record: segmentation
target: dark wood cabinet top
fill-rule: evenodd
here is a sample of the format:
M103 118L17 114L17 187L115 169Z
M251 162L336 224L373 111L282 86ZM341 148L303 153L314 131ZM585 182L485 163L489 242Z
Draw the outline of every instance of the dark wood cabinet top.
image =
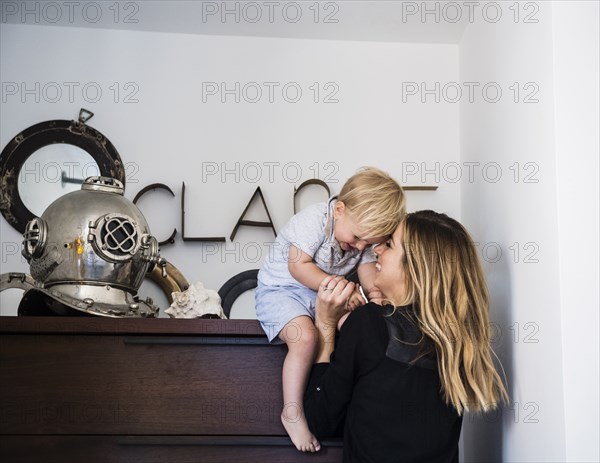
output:
M84 317L24 317L2 316L0 320L0 334L24 334L28 333L43 334L82 334L173 335L191 336L195 335L210 336L261 337L266 337L258 321L254 320L187 319L151 318L153 319L131 318Z

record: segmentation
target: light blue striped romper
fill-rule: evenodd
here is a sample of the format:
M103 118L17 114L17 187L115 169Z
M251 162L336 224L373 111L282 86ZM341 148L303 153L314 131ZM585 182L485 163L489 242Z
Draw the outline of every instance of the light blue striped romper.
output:
M371 247L367 247L364 251L355 250L343 252L334 236L334 218L333 209L337 200L335 195L326 202L309 206L293 216L278 234L276 240L258 274L258 285L256 291L256 310L257 318L270 341L277 340L277 335L286 324L298 316L307 315L314 319L316 292L304 286L292 277L288 269L288 252L291 244L311 256L318 267L325 272L332 275L347 275L354 270L357 265L376 261L376 257Z

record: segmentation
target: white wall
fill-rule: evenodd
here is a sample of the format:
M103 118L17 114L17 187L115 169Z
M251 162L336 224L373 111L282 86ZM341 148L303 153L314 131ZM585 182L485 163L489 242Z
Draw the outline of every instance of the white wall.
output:
M202 281L209 288L217 289L229 278L244 270L259 267L274 237L268 229L241 228L233 242L228 238L257 186L261 187L277 230L293 215L293 187L316 175L327 182L336 194L344 181L362 165L378 165L406 185L440 185L438 192L408 192L409 209L436 208L458 216L460 209L458 184L443 182L433 174L423 179L418 171L421 161L432 167L459 160L459 106L421 105L418 95L402 100L402 82L419 82L433 74L451 82L458 76L458 46L438 45L210 36L1 24L1 79L5 87L1 112L1 146L25 128L43 120L76 118L81 106L97 114L88 123L108 137L116 147L128 169L126 196L131 200L142 187L157 182L167 184L177 196L160 191L149 194L138 203L158 240L164 240L177 228L176 244L162 248L162 253L192 282ZM14 251L22 237L1 219L3 249L1 271L28 271L28 265ZM227 236L226 244L182 242L180 210L182 182L186 183L186 237ZM248 85L236 104L234 95L202 95L203 82L226 82L229 89ZM318 189L300 194L299 206L325 198ZM16 303L2 303L1 314L14 314ZM251 104L257 85L265 92L259 101ZM295 104L285 100L296 98L294 88L300 87L303 94ZM273 103L264 82L274 82ZM251 218L267 218L259 207ZM8 83L17 83L18 90L8 92ZM320 90L315 104L314 81ZM62 97L57 99L56 86L63 89ZM96 100L96 88L102 89L102 96ZM324 103L326 95L338 102ZM289 94L281 95L287 83Z
M468 419L464 428L465 461L558 461L598 461L597 350L597 293L598 270L597 233L598 114L597 109L597 6L570 3L555 8L549 3L535 3L539 9L533 17L537 22L512 21L495 24L476 22L468 26L460 44L460 78L464 81L499 83L505 93L495 104L482 100L461 104L461 153L463 162L498 163L504 175L496 182L482 181L462 184L462 218L478 242L494 244L503 253L497 260L494 254L484 262L490 286L496 350L506 372L512 404L494 416ZM576 239L582 253L572 247ZM571 38L574 29L583 31ZM580 189L575 202L574 188ZM582 93L573 95L574 86ZM585 75L581 81L573 77ZM585 234L577 236L583 227ZM588 185L586 194L581 188Z
M598 343L599 309L598 288L599 275L598 226L599 200L598 177L599 77L599 2L578 2L577 8L570 2L556 2L553 7L554 94L555 104L558 221L560 272L560 292L565 415L565 444L567 461L595 462L600 460L598 445L598 434L600 414L598 390L599 368Z

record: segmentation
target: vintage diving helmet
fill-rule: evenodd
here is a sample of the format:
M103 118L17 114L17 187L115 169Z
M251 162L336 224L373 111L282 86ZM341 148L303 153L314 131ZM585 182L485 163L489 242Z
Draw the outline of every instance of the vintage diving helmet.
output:
M60 314L73 314L72 309L89 314L112 317L157 317L159 309L149 297L142 302L136 294L147 273L160 266L165 277L167 261L160 257L158 241L151 235L147 222L139 209L123 196L124 188L122 182L109 177L89 177L83 183L81 190L69 193L57 199L41 215L28 222L24 233L23 254L29 263L31 277L21 274L10 274L8 285L27 288L24 298L39 302L39 295L32 298L31 292L43 293L46 305L53 311Z

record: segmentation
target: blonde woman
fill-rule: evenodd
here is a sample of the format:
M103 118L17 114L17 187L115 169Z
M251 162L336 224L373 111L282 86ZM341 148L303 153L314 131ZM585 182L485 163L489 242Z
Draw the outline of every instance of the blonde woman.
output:
M327 277L322 281L317 298L315 323L319 339L318 355L312 370L304 402L306 415L311 429L317 437L344 435L344 462L458 462L458 443L464 411L482 412L496 408L508 395L493 364L489 333L487 288L471 237L461 224L445 215L428 210L407 214L389 240L375 248L377 257L375 284L383 293L388 304L383 306L370 303L351 312L341 328L333 356L336 326L344 311L344 302L355 289L354 284L340 277Z

